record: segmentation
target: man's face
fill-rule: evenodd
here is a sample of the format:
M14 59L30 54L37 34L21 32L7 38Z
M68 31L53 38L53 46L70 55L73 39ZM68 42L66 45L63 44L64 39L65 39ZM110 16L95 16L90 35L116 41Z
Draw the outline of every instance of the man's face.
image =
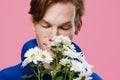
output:
M51 5L47 10L42 20L41 20L37 23L35 23L34 27L35 33L36 31L36 36L38 44L39 47L44 50L47 50L47 44L51 41L54 36L58 36L60 35L67 36L71 39L72 39L75 32L75 25L74 21L75 15L75 6L73 4L69 3L58 3Z

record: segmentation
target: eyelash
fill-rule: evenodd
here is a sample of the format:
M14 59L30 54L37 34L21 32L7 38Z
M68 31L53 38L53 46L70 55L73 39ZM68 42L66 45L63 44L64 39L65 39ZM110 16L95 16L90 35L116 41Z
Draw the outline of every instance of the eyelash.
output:
M67 30L71 29L69 28L65 28L61 27L60 29Z
M62 27L58 27L61 29L64 30L68 30L72 27L70 26L66 28L65 28L61 26ZM45 26L41 24L41 26L45 28L49 28L50 26L51 25Z
M40 25L45 28L49 28L51 26L48 26Z

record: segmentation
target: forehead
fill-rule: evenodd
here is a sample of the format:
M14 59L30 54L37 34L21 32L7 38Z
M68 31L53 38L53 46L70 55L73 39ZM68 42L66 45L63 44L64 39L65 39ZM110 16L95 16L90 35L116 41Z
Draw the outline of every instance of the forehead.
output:
M43 18L45 20L54 23L52 22L57 23L62 23L66 22L71 21L75 18L75 6L71 3L67 2L69 3L57 3L53 4L50 6L49 7L46 12Z

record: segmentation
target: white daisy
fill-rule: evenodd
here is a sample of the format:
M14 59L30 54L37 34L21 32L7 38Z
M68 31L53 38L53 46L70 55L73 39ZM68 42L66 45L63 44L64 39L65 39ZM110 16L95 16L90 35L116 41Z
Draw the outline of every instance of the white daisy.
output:
M37 64L38 59L37 61L37 55L39 52L40 51L38 47L34 47L36 48L32 48L27 51L24 56L25 57L27 58L22 62L22 66L24 67L28 64L32 62L35 64Z
M22 62L22 67L24 67L31 62L32 62L31 59L27 58Z
M64 66L67 64L70 64L70 59L66 58L65 59L61 59L59 63Z
M49 64L49 63L53 61L53 59L51 55L49 55L51 54L46 51L41 51L39 54L39 61L41 61Z
M80 54L75 52L71 50L67 50L69 51L64 51L63 54L64 55L73 59L73 58L77 58L80 57Z
M70 61L72 62L72 65L70 69L71 71L80 72L83 68L84 67L83 64L82 64L79 62L75 60Z
M62 36L57 36L53 37L53 41L57 43L61 43L69 45L67 44L71 44L71 40L66 36L60 35Z
M45 69L50 69L50 64L46 63L47 62L43 62L43 65Z
M80 74L78 75L80 79L81 80L81 79L84 75L85 79L86 80L92 80L93 79L90 75L86 75L86 73L82 75Z
M69 48L75 52L76 52L75 48L76 47L72 44L67 45L69 46Z
M82 62L82 63L86 69L87 68L88 70L92 70L90 69L94 67L93 66L89 64L88 63L85 59L84 55L83 57L79 58L80 62Z

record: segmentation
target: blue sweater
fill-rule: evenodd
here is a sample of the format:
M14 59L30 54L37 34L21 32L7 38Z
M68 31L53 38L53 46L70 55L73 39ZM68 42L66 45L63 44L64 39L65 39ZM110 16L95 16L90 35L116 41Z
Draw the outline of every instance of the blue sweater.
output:
M0 80L26 80L20 77L24 75L26 75L24 74L29 75L33 73L30 68L29 66L28 66L24 68L21 67L21 64L23 63L20 63L16 65L2 70L1 72L0 70ZM26 58L24 58L24 54L27 50L36 46L37 46L37 44L36 39L33 39L25 43L22 49L21 54L21 59L22 61ZM101 76L99 76L95 73L94 72L91 76L94 78L91 80L101 80L103 79L99 77ZM81 50L74 42L73 44L75 45L76 49L77 52L81 52ZM51 77L47 75L44 77L44 80L51 80Z

